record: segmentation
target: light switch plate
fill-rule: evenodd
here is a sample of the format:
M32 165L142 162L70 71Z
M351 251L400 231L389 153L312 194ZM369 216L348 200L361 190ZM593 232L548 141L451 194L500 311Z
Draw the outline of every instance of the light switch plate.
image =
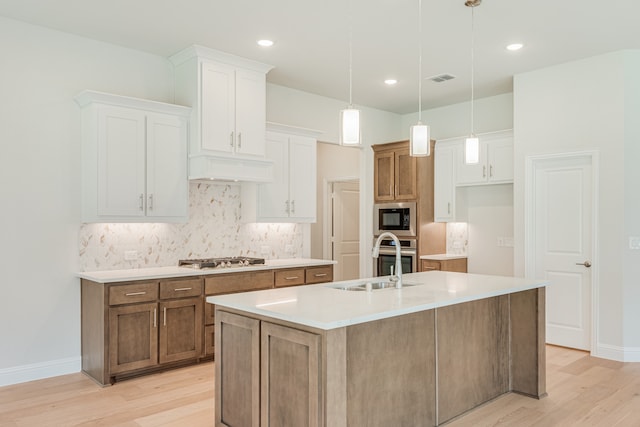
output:
M640 250L640 237L636 236L630 236L629 239L629 249L634 250Z

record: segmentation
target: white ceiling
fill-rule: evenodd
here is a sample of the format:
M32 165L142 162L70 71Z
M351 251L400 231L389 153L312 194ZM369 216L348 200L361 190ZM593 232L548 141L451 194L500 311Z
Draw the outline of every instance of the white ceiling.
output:
M348 77L349 3L352 9L353 53L353 103L398 113L416 112L418 104L418 0L61 0L0 0L0 15L168 57L191 44L198 44L274 65L267 78L272 83L347 101L349 96ZM592 0L484 0L483 4L475 9L475 88L476 98L511 92L513 75L564 62L622 49L640 49L640 2L629 0L610 0L597 2ZM423 0L423 78L448 72L457 79L437 84L424 79L422 104L425 109L468 100L470 96L471 9L464 6L464 0ZM260 38L271 38L277 43L268 50L257 46L255 42ZM505 45L516 41L524 43L525 47L517 53L506 52ZM390 76L400 80L395 87L386 87L382 81Z

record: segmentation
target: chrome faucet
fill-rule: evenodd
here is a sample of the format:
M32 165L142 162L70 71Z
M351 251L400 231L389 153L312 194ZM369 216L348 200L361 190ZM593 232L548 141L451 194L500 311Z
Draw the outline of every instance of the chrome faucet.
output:
M379 256L380 244L384 238L391 238L394 242L396 250L395 276L392 268L391 272L390 280L396 282L396 288L402 288L402 275L401 252L401 245L399 240L395 234L388 232L384 232L380 234L373 248L372 253L373 258L378 258Z

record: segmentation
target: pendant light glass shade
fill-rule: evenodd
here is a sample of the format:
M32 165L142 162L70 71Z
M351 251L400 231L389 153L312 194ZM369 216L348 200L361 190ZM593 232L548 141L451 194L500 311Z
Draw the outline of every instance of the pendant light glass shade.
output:
M479 163L479 140L476 136L472 134L465 140L465 164L475 164Z
M341 145L360 145L360 110L349 107L349 108L341 110L340 119L340 141Z
M425 125L418 121L418 124L411 126L410 131L410 156L419 157L430 156L430 130L429 126Z

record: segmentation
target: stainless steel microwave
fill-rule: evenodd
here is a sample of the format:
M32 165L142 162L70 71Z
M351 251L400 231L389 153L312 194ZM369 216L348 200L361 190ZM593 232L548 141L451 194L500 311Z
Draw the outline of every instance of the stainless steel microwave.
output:
M399 236L416 236L416 202L403 202L399 203L374 204L373 231L374 237L382 233L387 231Z

